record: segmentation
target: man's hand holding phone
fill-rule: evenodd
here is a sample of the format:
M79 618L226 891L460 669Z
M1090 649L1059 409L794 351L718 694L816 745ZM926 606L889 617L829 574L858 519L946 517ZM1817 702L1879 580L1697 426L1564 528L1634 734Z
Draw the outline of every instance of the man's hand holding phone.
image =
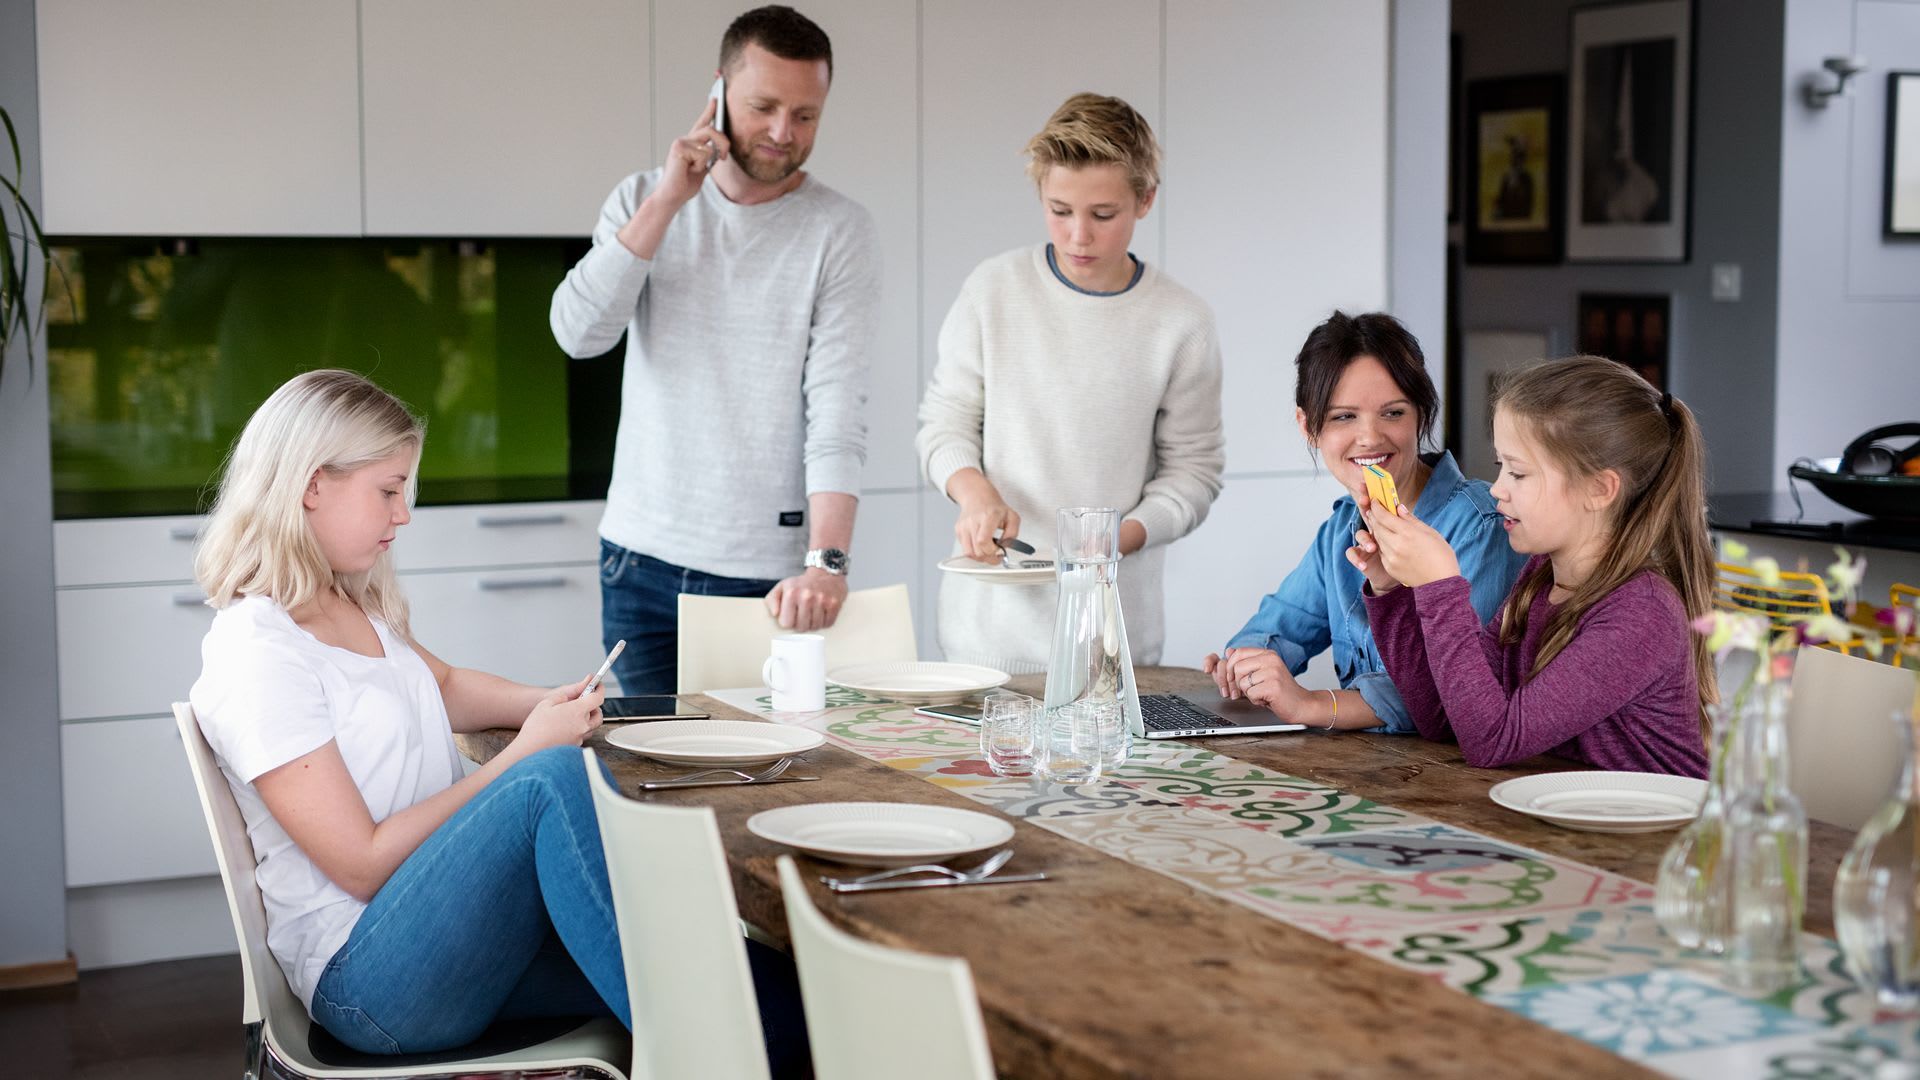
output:
M673 140L662 166L660 183L639 203L630 219L616 234L620 243L639 258L652 260L673 217L681 207L694 198L711 170L730 150L730 141L724 133L724 79L717 79L714 91L709 97L697 121L686 134Z

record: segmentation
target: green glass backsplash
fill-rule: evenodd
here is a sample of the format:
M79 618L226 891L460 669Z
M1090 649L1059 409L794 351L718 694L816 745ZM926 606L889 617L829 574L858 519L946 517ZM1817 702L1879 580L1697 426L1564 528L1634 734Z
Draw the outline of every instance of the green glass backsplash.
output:
M605 418L587 418L587 431L611 427L618 401L569 383L605 379L606 365L575 368L554 343L547 323L551 294L581 247L564 241L504 241L479 244L441 241L204 239L191 243L86 239L60 242L48 319L53 478L60 517L200 510L227 450L254 408L288 377L316 367L344 367L369 376L427 418L428 434L421 470L422 502L579 496L569 474L605 474L605 461L581 462L569 438L582 402L602 402ZM589 433L592 456L610 458L608 439Z

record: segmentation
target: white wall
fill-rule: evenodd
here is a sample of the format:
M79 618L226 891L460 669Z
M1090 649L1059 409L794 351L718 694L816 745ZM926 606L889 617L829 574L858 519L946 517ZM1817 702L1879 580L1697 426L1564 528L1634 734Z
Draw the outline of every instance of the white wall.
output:
M1887 72L1920 69L1920 3L1913 0L1787 0L1783 70L1785 103L1782 124L1778 342L1774 474L1780 477L1795 458L1838 455L1853 437L1882 424L1920 419L1920 242L1885 240L1881 234ZM1871 68L1855 80L1852 96L1834 99L1826 110L1807 109L1799 100L1801 82L1829 55L1863 55Z

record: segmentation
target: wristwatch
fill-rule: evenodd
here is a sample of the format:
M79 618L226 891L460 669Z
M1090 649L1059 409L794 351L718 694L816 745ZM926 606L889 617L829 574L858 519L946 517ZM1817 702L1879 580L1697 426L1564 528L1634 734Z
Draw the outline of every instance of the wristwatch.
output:
M841 549L828 547L812 549L807 552L802 565L807 568L817 568L838 576L844 576L848 571L850 561L847 553Z

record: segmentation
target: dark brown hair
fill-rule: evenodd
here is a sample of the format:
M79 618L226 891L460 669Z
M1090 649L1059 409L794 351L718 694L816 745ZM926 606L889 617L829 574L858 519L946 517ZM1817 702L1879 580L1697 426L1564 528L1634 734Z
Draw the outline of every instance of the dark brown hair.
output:
M1706 515L1704 441L1687 405L1661 392L1626 366L1598 356L1578 356L1539 364L1507 379L1496 391L1493 408L1510 416L1571 480L1584 480L1611 468L1620 477L1619 495L1611 507L1610 537L1597 566L1551 614L1530 677L1538 674L1571 640L1580 618L1597 602L1644 570L1658 572L1675 587L1690 622L1710 610L1713 556ZM1551 562L1545 561L1515 584L1501 612L1501 641L1511 645L1523 641L1529 609L1541 590L1553 587ZM1704 636L1695 634L1693 656L1702 707L1717 700L1717 690Z
M734 20L722 38L718 67L723 73L730 72L747 44L756 44L781 59L800 61L826 61L830 81L833 70L832 50L829 36L813 21L790 7L782 5L768 5L745 12Z
M1371 356L1380 362L1417 413L1419 444L1427 445L1438 408L1438 394L1425 368L1424 355L1417 340L1395 317L1382 313L1364 313L1352 317L1338 310L1311 331L1296 358L1296 405L1304 413L1308 434L1317 439L1324 427L1331 398L1348 365L1363 356Z

